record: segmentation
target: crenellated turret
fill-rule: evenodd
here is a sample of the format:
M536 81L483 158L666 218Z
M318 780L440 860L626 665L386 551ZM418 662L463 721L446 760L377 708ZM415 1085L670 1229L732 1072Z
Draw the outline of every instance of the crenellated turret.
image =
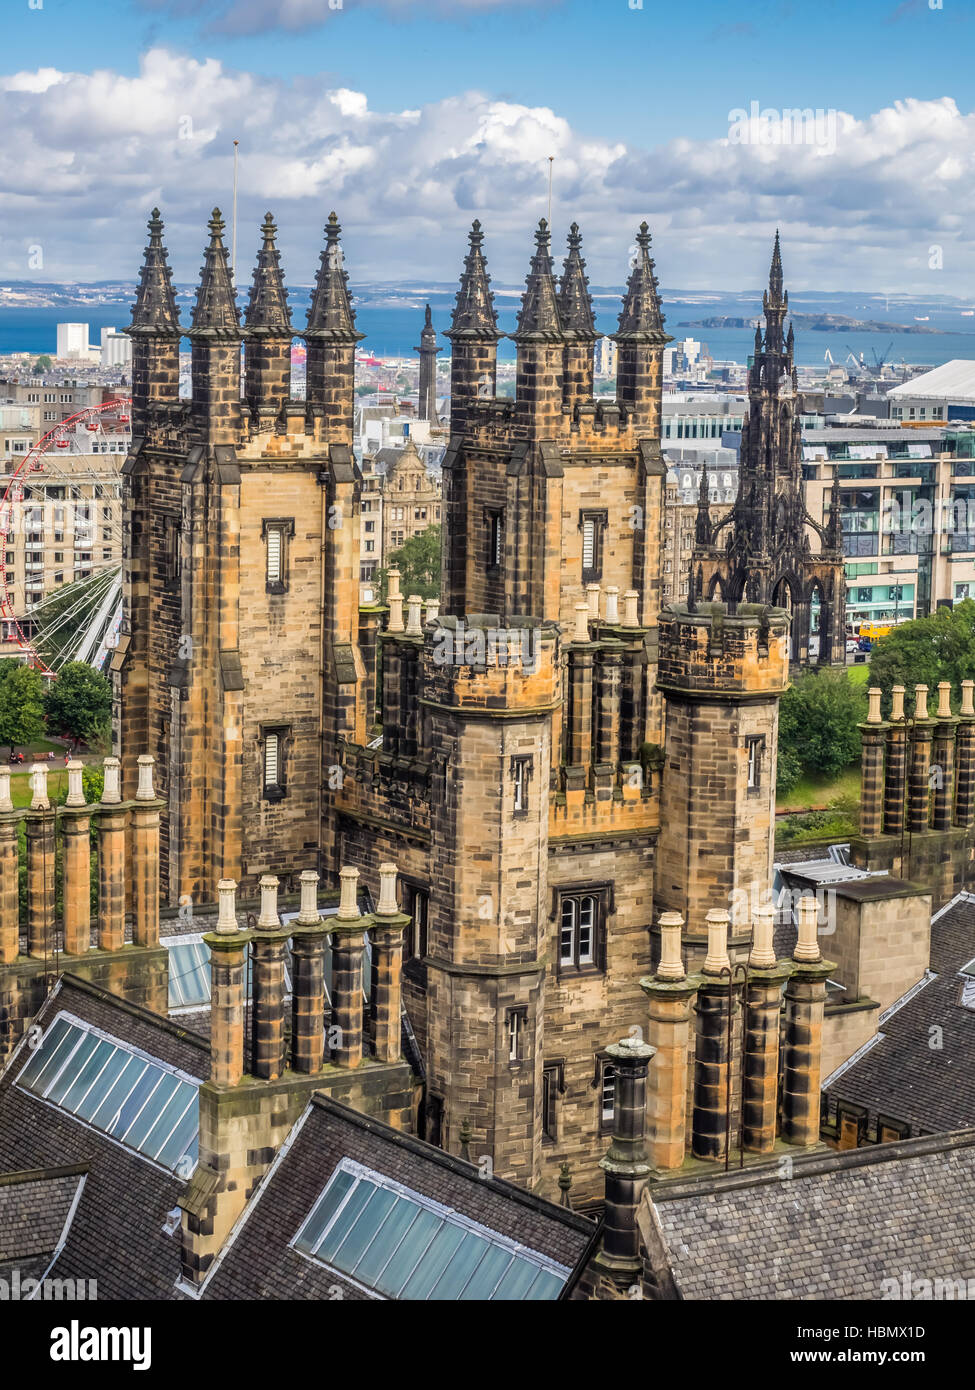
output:
M567 240L568 250L559 287L559 308L565 343L563 358L563 409L571 415L576 405L591 401L594 388L594 343L601 335L596 331L584 260L580 252L582 238L577 224L572 222Z
M262 243L255 268L245 319L245 399L253 416L276 417L290 397L290 359L293 331L278 250L275 243L277 231L272 214L267 212L262 227Z
M354 361L356 344L365 336L357 331L340 240L341 229L336 213L331 212L326 227L326 245L322 253L304 335L307 342L306 389L306 414L309 432L316 432L325 443L351 446L354 426Z
M189 334L192 346L192 420L209 445L237 444L241 430L240 387L240 347L242 335L228 251L223 242L224 222L219 209L215 207L209 223L210 239L206 252Z
M647 222L642 222L636 238L636 254L619 318L619 329L611 336L618 346L616 400L640 434L659 434L661 412L663 347L672 339L665 332L653 262L650 256L651 238Z
M167 252L162 239L163 225L158 208L154 208L148 222L149 240L145 250L131 323L125 331L133 339L132 382L133 433L143 435L149 430L152 407L177 405L179 396L179 345L181 330Z
M516 416L532 438L555 439L561 420L563 388L563 356L566 341L562 326L551 251L550 229L545 219L541 219L535 234L535 246L515 333L510 335L517 347L516 390Z
M453 312L451 328L444 333L451 343L451 387L450 430L452 435L465 433L469 404L479 397L494 398L496 391L497 343L502 335L498 329L493 295L483 253L483 234L480 221L475 219L469 234L469 246Z

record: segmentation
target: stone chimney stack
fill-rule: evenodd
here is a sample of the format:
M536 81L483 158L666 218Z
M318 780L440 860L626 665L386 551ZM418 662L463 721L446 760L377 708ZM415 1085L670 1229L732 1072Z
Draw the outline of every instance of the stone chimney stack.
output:
M99 891L98 896L98 947L110 951L121 949L125 940L126 834L128 813L120 793L120 760L116 757L107 757L103 764L104 784L101 802L95 812L98 846Z
M641 1275L640 1237L636 1216L641 1195L650 1171L645 1139L648 1065L655 1054L655 1049L637 1038L628 1036L606 1049L615 1071L615 1093L613 1134L610 1149L599 1163L605 1174L605 1205L603 1245L595 1263L620 1288L630 1287Z
M215 931L205 935L204 940L210 951L211 975L211 1081L218 1086L228 1087L238 1085L244 1073L245 949L252 933L239 929L235 909L236 881L222 879L218 884L218 919Z
M793 959L793 969L785 991L785 1043L782 1082L782 1138L792 1145L809 1146L819 1141L822 1050L822 1030L826 996L826 982L835 964L822 958L818 942L818 903L813 895L800 898L798 905L798 938Z
M67 764L69 787L67 799L59 814L63 851L63 914L64 948L66 954L78 956L87 953L91 945L90 901L91 897L90 831L91 813L85 802L82 783L83 763L79 760L72 760Z
M396 894L397 867L392 862L379 865L380 883L379 902L370 922L369 933L372 949L371 1011L375 1054L378 1061L389 1062L398 1060L401 1055L401 978L405 930L411 919L400 912Z
M264 1080L278 1080L285 1070L286 1047L284 1025L285 969L285 951L289 934L281 925L277 908L278 879L272 875L265 875L260 878L261 910L256 927L251 932L252 985L252 1045L251 1074Z
M975 682L970 679L961 682L962 696L956 739L956 779L955 824L961 827L971 826L975 817L975 705L973 701Z
M326 920L319 914L317 903L319 875L314 870L305 870L300 875L301 900L298 918L292 925L292 1069L297 1072L311 1074L321 1070L324 1059L325 962L328 936Z
M367 921L360 913L357 900L359 872L355 867L344 867L340 870L341 898L338 914L331 920L332 944L332 1024L337 1040L331 1052L334 1065L349 1068L359 1067L363 1057L363 962Z
M956 737L959 721L953 716L951 708L951 682L943 681L938 686L939 700L933 746L932 761L936 771L934 783L932 829L941 832L950 831L953 818L954 798Z
M884 759L888 727L882 720L880 711L881 691L879 687L872 687L869 692L869 707L867 721L859 726L862 744L860 831L865 838L873 838L881 833L884 807Z
M138 759L139 781L131 810L133 862L132 867L133 901L133 939L135 945L151 947L159 944L160 823L160 812L166 803L156 797L153 785L154 758L148 754L141 754Z
M47 788L48 768L42 764L34 764L31 770L32 798L25 820L27 859L27 926L28 954L37 959L46 959L54 956L55 889L55 813L50 804Z
M640 981L648 1000L648 1043L655 1051L655 1062L649 1074L648 1112L650 1157L654 1169L677 1169L684 1163L686 1144L686 1116L690 1034L690 1010L701 981L701 975L686 975L681 955L682 917L676 912L664 912L659 919L661 950L656 974Z
M904 700L905 690L901 684L892 687L892 708L887 733L883 818L883 830L885 834L900 835L904 825L906 777L906 725L904 715Z
M748 964L743 1017L743 1084L742 1107L743 1145L747 1151L763 1154L772 1152L775 1143L778 1112L780 1021L783 985L792 973L788 962L776 962L773 946L775 909L770 905L760 905L754 909L753 945Z
M715 908L707 913L708 947L697 997L697 1022L692 1129L692 1153L697 1158L718 1160L725 1158L728 1136L728 1115L731 1098L732 1047L729 1038L728 1013L735 1010L735 994L728 951L729 913Z
M935 722L929 716L927 707L928 687L919 683L915 688L915 707L914 718L911 724L911 753L908 780L908 830L912 833L927 831L929 822L930 778L932 739Z
M20 817L13 807L10 792L10 773L8 768L0 766L0 966L13 963L19 954L19 846L18 829Z

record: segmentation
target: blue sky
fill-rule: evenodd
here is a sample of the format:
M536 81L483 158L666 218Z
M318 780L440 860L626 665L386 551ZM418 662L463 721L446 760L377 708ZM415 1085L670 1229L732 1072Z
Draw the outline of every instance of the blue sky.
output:
M37 278L89 278L126 272L151 198L168 214L177 276L191 275L210 200L226 201L231 140L241 138L241 224L271 205L309 263L320 225L333 200L348 231L350 270L372 278L452 278L471 216L482 216L497 273L520 279L531 224L545 209L546 152L556 154L554 225L580 218L594 280L619 281L636 220L651 220L663 282L706 288L752 285L771 230L781 222L797 286L887 288L970 294L973 157L970 66L975 15L961 0L882 0L673 4L616 0L344 0L339 10L324 0L38 0L6 0L0 74L0 114L8 134L0 175L0 274L13 279L31 244L46 249ZM834 113L830 149L805 134L801 148L729 146L729 113L754 103L767 112L801 107Z

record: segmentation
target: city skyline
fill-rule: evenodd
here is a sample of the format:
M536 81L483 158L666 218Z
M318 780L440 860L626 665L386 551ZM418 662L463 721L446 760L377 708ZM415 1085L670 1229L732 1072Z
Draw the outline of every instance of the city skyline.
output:
M727 8L711 2L685 13L645 4L529 3L398 4L393 0L290 0L284 5L143 0L118 8L107 47L95 4L38 0L8 17L0 102L8 135L0 169L0 275L10 279L91 280L134 274L130 251L153 204L162 208L177 281L195 280L212 201L232 209L232 140L240 139L239 280L248 279L257 224L267 207L275 213L288 278L307 283L313 272L323 223L334 205L344 227L349 269L357 280L454 279L467 226L479 216L494 279L517 284L526 272L533 224L548 211L548 160L554 155L552 217L557 246L575 218L593 282L620 284L638 222L648 219L663 282L704 290L754 287L771 233L780 226L793 287L967 295L975 259L964 229L971 198L973 113L961 104L967 16L921 3L818 7L815 42L830 45L830 62L795 66L809 35L808 10L776 3L751 8L749 22L729 22Z

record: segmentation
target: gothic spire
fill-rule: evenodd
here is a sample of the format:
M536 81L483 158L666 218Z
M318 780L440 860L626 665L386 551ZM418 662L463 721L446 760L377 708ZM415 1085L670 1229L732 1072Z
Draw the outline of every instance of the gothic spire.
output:
M293 332L280 260L280 254L275 244L276 228L272 214L267 212L262 227L262 245L259 251L245 317L245 324L249 334L264 336L277 335L290 337Z
M219 209L215 208L209 221L210 241L206 250L189 334L190 338L240 338L240 323L235 291L229 261L229 253L222 240L225 225Z
M577 224L572 222L567 240L569 254L563 262L563 273L560 281L558 301L562 325L566 337L594 341L599 335L596 331L584 260L580 253L582 238Z
M128 334L148 335L162 337L180 337L179 316L171 281L172 274L162 236L164 226L158 208L154 208L148 222L149 240L145 250L135 302L132 309L132 321L127 330Z
M783 273L780 246L779 233L776 229L772 259L770 268L768 289L763 293L763 312L766 319L765 352L769 354L781 354L783 350L783 324L788 311L788 294L783 289Z
M326 228L326 245L321 254L320 263L308 315L305 336L353 346L365 336L356 330L351 298L348 288L348 275L344 268L340 238L341 228L334 210L329 216Z
M497 319L493 304L494 297L490 289L490 280L482 250L483 234L480 221L475 218L469 236L469 249L466 257L453 313L451 327L444 335L451 340L471 339L495 342L502 336L497 329Z
M842 514L842 493L840 481L838 474L834 478L831 493L830 510L827 527L827 542L830 549L837 553L842 553L843 549Z
M628 281L617 332L611 336L616 342L631 341L663 344L671 340L663 330L664 318L661 312L657 280L654 273L654 263L649 253L651 241L648 224L643 221L636 238L637 254Z
M535 235L536 246L531 262L516 331L511 337L516 343L541 340L560 341L563 337L551 250L550 230L544 217L539 222Z
M709 484L706 465L702 465L699 483L698 503L695 532L695 543L699 546L706 546L710 544L711 538L710 507L710 499Z

